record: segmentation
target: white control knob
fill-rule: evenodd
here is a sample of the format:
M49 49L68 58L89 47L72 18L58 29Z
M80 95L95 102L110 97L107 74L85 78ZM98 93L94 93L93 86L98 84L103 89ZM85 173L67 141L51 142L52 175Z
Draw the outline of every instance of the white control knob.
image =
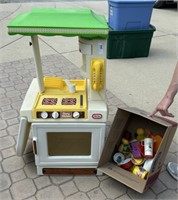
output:
M73 114L73 118L77 118L76 119L80 117L80 113L78 112L74 112Z
M42 118L45 119L48 117L48 113L46 112L42 112L41 115Z
M52 113L52 117L55 119L57 119L59 117L59 113L55 111L55 112Z

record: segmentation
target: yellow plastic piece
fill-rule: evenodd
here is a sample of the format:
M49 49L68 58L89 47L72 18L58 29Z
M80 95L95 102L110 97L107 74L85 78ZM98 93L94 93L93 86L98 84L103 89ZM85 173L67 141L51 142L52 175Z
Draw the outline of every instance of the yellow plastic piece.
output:
M122 143L125 145L129 145L129 141L126 139L122 138Z
M105 78L105 63L104 59L92 59L91 61L90 76L91 84L91 88L96 91L99 91L104 88Z
M44 77L44 84L45 88L51 88L64 89L65 84L64 80L59 77Z
M65 82L62 78L58 77L44 77L44 81L45 91L51 93L50 91L53 91L52 93L54 94L54 90L50 90L53 89L58 89L62 91L55 91L59 93L63 92L62 93L66 91L67 92L68 92L68 88ZM85 91L86 89L86 80L70 80L71 83L76 84L76 90L79 91L79 90L81 91Z
M137 137L135 138L139 141L143 140L145 137L145 132L143 128L138 128L136 131Z
M87 80L70 80L70 82L75 84L76 86L76 92L74 93L69 93L69 90L64 80L60 78L56 77L46 77L44 78L45 92L43 93L38 93L33 109L33 118L36 119L36 112L40 112L44 111L48 112L52 112L56 111L61 112L67 112L78 111L85 112L85 118L88 118L87 113L88 107L87 100L88 102L87 91ZM42 105L42 102L44 98L57 98L57 104L55 105ZM63 98L76 98L76 105L62 105L61 103ZM83 102L81 107L80 101L81 95L83 99Z
M142 128L138 128L136 131L137 134L139 135L143 135L144 133L144 129Z
M70 80L70 82L76 85L76 91L86 91L86 80Z
M143 164L144 160L144 158L136 158L132 157L132 161L134 164L135 165L139 165Z
M147 171L142 168L138 166L135 166L133 169L132 173L138 176L143 179L146 179L146 177L148 173Z

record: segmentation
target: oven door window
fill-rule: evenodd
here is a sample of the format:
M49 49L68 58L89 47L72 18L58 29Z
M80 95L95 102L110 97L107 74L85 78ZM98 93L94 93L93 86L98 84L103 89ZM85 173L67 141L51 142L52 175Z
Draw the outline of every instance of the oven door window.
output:
M91 155L91 149L92 133L90 132L47 132L47 145L48 149L47 149L49 157L50 156L86 156Z

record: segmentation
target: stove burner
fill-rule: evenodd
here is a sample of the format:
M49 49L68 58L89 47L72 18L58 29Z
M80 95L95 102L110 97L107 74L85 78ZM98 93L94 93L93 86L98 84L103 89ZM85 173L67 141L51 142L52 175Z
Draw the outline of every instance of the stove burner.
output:
M56 105L57 103L57 98L44 98L42 102L42 105Z
M62 105L76 105L76 98L63 98L62 101Z

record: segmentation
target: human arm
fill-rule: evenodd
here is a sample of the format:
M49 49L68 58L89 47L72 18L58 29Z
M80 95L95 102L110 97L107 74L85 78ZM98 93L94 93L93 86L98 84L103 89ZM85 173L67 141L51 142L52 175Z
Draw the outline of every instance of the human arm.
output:
M151 116L155 115L158 112L160 112L161 115L164 116L174 117L174 115L168 111L169 106L170 107L174 100L174 98L178 91L178 62L177 62L172 78L172 79L168 88L164 96L160 102L156 107L155 110L149 115Z

